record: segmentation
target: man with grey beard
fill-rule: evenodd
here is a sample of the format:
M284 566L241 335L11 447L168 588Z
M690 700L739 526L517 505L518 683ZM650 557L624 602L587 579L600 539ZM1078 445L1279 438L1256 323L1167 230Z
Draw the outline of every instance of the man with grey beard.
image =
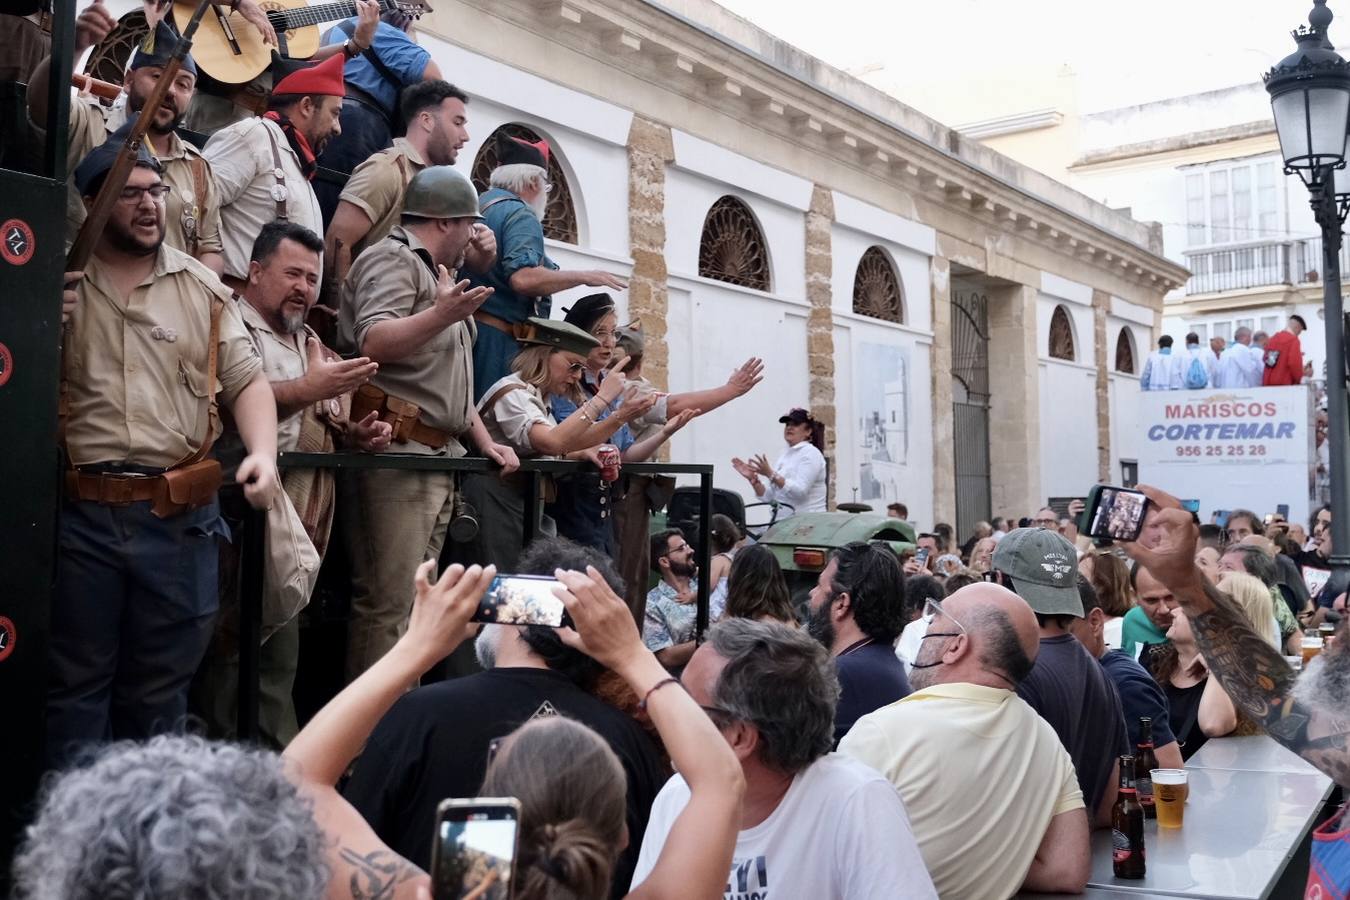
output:
M623 291L628 285L620 278L599 270L563 271L545 254L543 222L552 186L548 179L551 150L546 141L532 143L499 133L495 147L496 165L489 176L490 188L479 200L485 224L493 233L497 250L496 262L486 273L468 272L472 285L492 287L494 292L473 315L479 326L474 344L474 399L480 401L488 388L510 373L510 363L518 352L517 331L529 317L550 318L551 294L583 285Z
M628 847L618 857L613 879L615 897L626 895L652 804L668 773L651 739L631 717L596 697L602 667L589 657L563 644L555 629L543 626L483 625L475 644L479 660L487 671L415 689L398 701L376 728L356 764L343 794L388 846L427 871L437 805L443 798L477 796L496 742L532 718L563 715L594 729L613 749L628 776L627 809ZM518 560L518 573L551 576L559 569L585 571L590 567L620 595L624 589L609 560L594 550L560 538L545 538L532 543Z

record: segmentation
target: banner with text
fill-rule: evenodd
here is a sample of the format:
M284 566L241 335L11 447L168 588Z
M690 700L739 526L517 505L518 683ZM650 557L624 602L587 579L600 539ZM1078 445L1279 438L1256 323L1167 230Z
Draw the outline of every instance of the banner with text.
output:
M1312 393L1307 385L1229 390L1140 392L1138 421L1144 433L1140 442L1139 481L1165 489L1180 499L1199 499L1202 522L1209 522L1214 510L1246 507L1262 515L1274 512L1279 504L1288 504L1291 521L1306 521L1311 507L1316 475Z

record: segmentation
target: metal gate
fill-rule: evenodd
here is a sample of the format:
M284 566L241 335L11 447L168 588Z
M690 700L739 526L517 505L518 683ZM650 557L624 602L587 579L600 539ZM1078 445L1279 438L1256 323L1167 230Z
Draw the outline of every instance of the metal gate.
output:
M974 290L958 290L954 287L952 293L952 365L954 408L954 463L957 516L956 531L958 538L972 533L975 523L991 518L989 415L990 390L988 348L988 296Z

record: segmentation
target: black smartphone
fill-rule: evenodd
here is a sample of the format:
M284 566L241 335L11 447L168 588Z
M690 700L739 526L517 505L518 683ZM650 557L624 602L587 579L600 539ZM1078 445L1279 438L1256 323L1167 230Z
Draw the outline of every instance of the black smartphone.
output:
M1277 504L1276 514L1282 519L1288 522L1289 514L1289 504Z
M515 798L472 798L468 799L446 799L438 805L431 859L431 879L434 900L462 900L469 897L484 900L509 900L518 839L520 804Z
M915 555L915 561L918 566L922 568L926 568L930 552L930 548L917 548Z
M527 575L497 575L480 602L471 620L475 622L514 625L541 625L556 627L570 625L571 621L561 600L554 594L553 589L562 586L558 580L550 577Z
M1199 499L1184 499L1180 501L1182 509L1198 515L1200 510L1200 503Z
M1148 502L1146 495L1139 491L1099 484L1093 487L1089 494L1080 527L1081 532L1100 542L1109 543L1116 540L1125 541L1136 541L1142 529Z

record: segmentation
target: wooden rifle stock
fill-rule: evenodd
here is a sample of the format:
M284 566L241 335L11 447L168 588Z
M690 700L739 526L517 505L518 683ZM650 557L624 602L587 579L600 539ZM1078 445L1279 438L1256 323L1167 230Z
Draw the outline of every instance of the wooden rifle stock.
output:
M200 0L196 10L177 42L173 53L146 100L120 150L117 158L105 177L103 184L68 254L65 271L79 271L85 268L105 227L113 206L117 201L137 161L144 137L164 99L192 45L192 38L212 0Z

